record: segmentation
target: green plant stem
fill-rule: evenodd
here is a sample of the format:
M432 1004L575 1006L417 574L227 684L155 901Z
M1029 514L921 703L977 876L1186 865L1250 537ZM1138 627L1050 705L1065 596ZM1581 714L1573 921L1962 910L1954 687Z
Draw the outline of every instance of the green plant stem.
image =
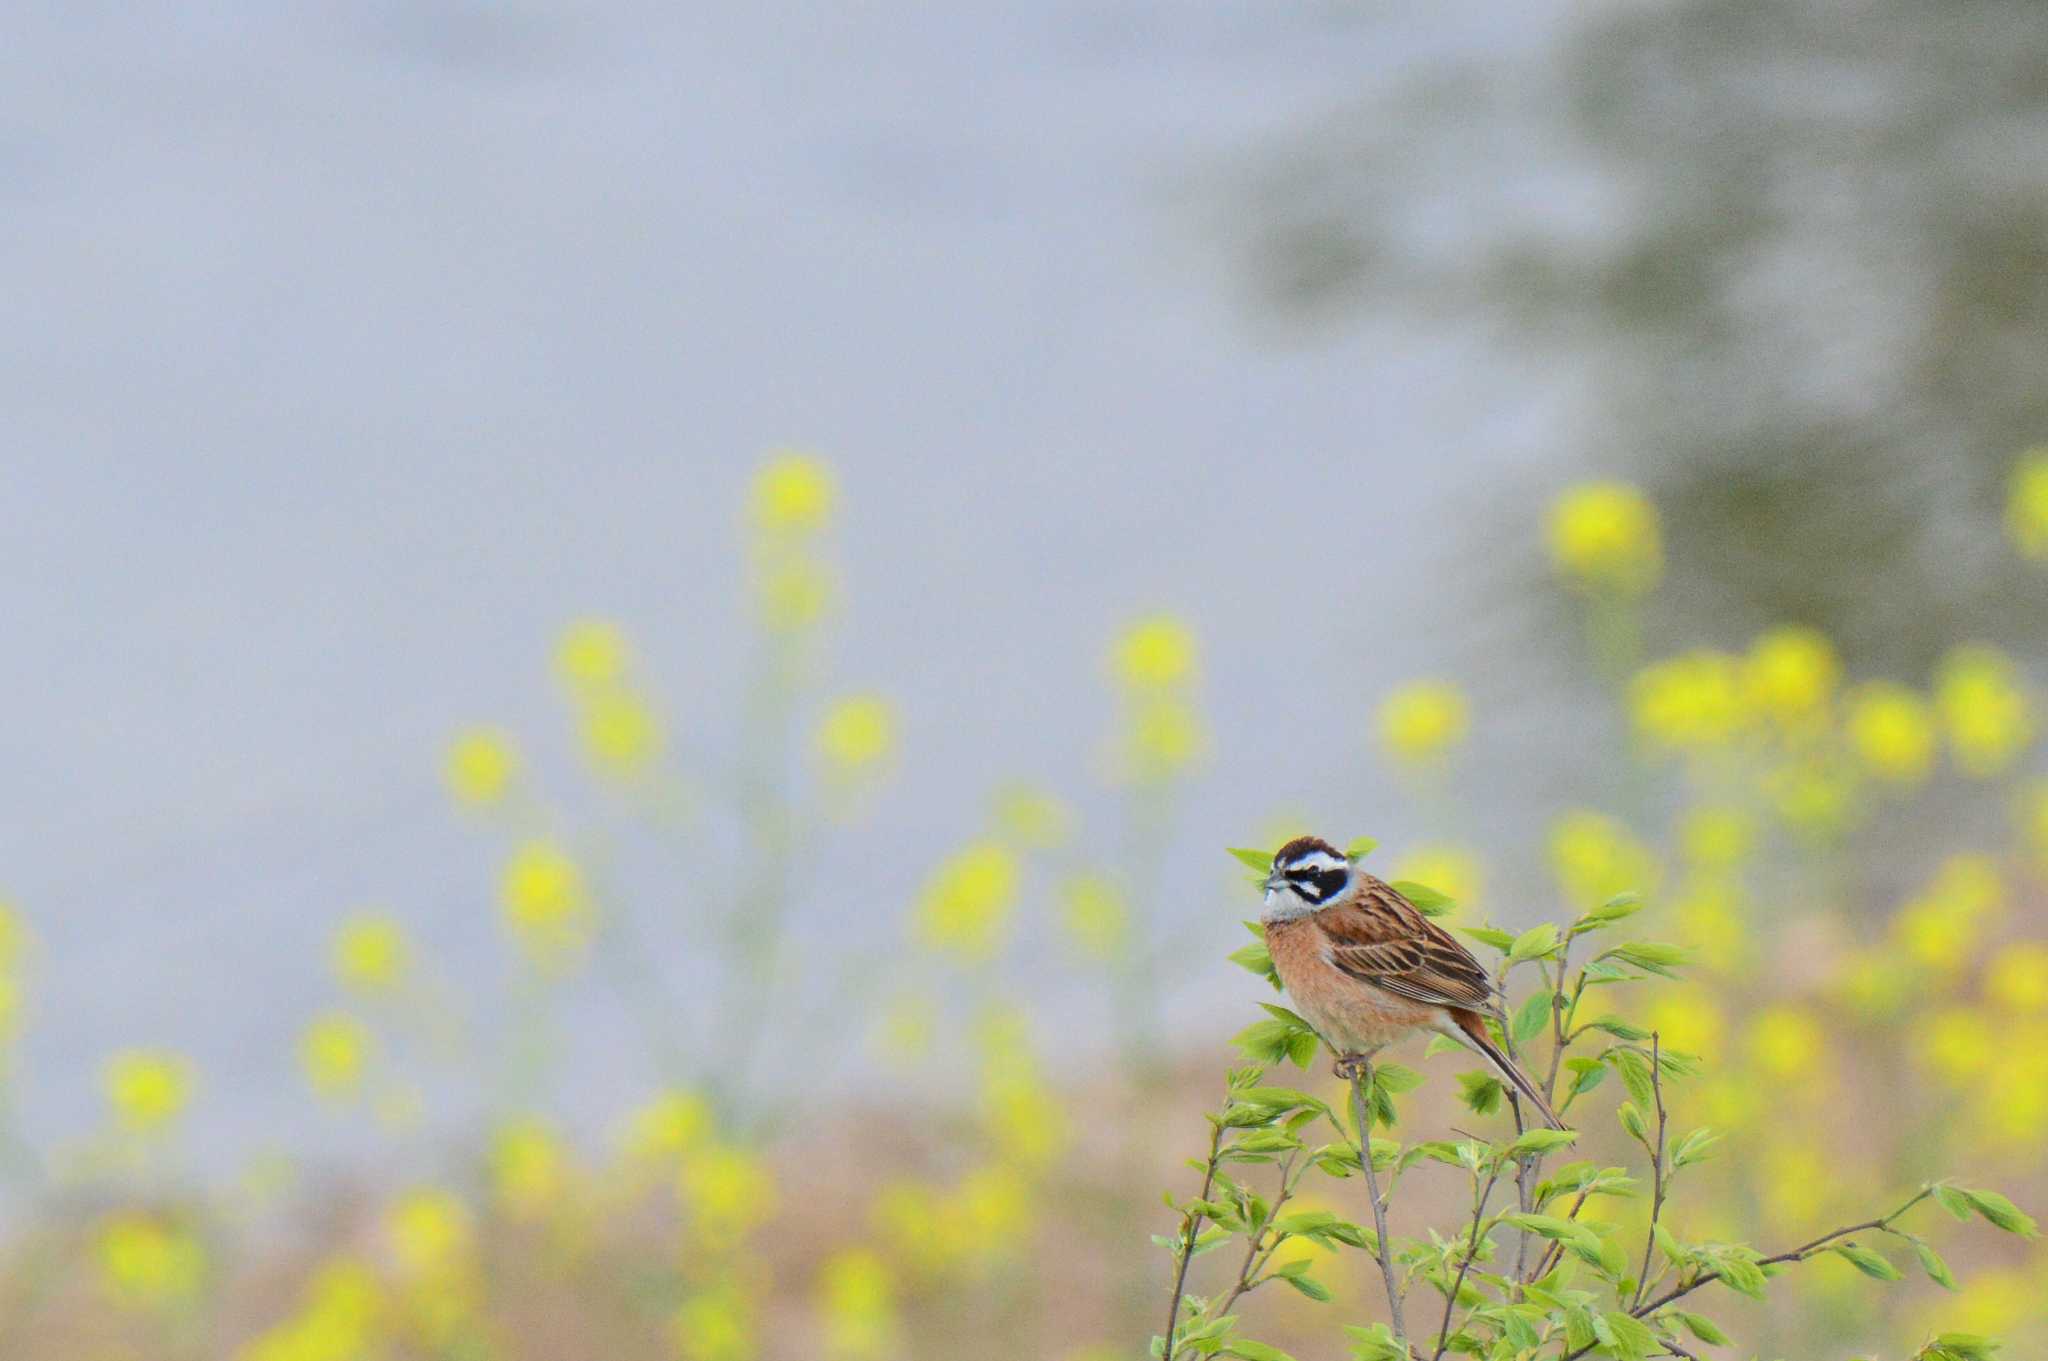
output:
M1440 1361L1447 1349L1451 1320L1458 1296L1477 1251L1487 1202L1500 1174L1497 1161L1476 1198L1470 1237L1457 1274L1446 1297L1444 1312L1431 1361Z
M1667 1173L1665 1167L1667 1140L1667 1116L1661 1087L1661 1051L1659 1034L1653 1030L1651 1036L1652 1082L1656 1119L1655 1145L1651 1148L1653 1180L1653 1203L1643 1256L1631 1307L1639 1305L1649 1287L1649 1271L1655 1244L1656 1233L1665 1199Z
M1184 1295L1185 1285L1202 1216L1199 1212L1189 1212L1183 1230L1183 1240L1170 1300L1169 1321L1162 1355L1165 1361L1173 1361L1179 1309ZM1206 1202L1212 1188L1218 1164L1222 1135L1222 1125L1212 1126L1212 1140L1199 1199Z
M1377 1253L1389 1307L1389 1321L1397 1341L1406 1349L1407 1337L1400 1293L1393 1264L1392 1247L1389 1236L1384 1202L1381 1197L1371 1151L1372 1119L1366 1092L1373 1079L1370 1062L1362 1062L1352 1076L1351 1102L1358 1140L1362 1172L1367 1184L1375 1228Z

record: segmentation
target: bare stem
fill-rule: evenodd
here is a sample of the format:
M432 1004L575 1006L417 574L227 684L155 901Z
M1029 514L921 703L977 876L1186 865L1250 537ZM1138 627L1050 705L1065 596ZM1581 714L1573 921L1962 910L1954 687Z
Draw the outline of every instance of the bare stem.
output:
M1381 1197L1371 1151L1372 1119L1366 1092L1373 1079L1371 1065L1368 1061L1361 1063L1351 1076L1351 1102L1358 1141L1362 1171L1367 1184L1375 1228L1377 1253L1389 1307L1389 1320L1396 1339L1405 1349L1407 1342L1401 1295L1396 1278L1384 1202Z
M1639 1305L1650 1284L1649 1273L1656 1236L1666 1193L1667 1172L1664 1165L1667 1145L1667 1116L1661 1089L1661 1051L1659 1034L1653 1031L1651 1036L1652 1050L1652 1082L1656 1120L1655 1144L1652 1149L1653 1193L1652 1211L1641 1265L1631 1307Z
M1476 1198L1469 1240L1457 1274L1446 1297L1444 1312L1435 1349L1430 1361L1440 1361L1447 1348L1451 1319L1458 1295L1477 1251L1487 1201L1499 1177L1499 1168L1497 1162Z
M1178 1265L1170 1300L1169 1319L1162 1356L1171 1361L1175 1353L1179 1309L1184 1295L1185 1285L1202 1216L1199 1211L1191 1211L1186 1214ZM1212 1140L1199 1200L1207 1201L1216 1175L1223 1131L1223 1127L1219 1124L1212 1127Z

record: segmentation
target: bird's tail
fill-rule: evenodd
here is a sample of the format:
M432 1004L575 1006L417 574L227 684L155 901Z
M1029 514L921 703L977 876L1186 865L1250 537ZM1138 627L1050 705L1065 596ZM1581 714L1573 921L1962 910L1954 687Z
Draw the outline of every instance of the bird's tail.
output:
M1459 1033L1455 1036L1481 1054L1550 1127L1561 1131L1570 1129L1557 1114L1536 1084L1491 1037L1480 1013L1467 1009L1455 1009L1448 1012Z

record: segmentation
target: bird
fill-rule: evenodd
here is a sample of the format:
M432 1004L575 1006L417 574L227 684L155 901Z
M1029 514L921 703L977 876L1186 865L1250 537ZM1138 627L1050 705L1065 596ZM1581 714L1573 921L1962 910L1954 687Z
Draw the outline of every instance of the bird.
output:
M1391 1042L1417 1031L1433 1031L1472 1049L1553 1129L1568 1129L1537 1085L1487 1032L1486 1016L1499 1014L1495 981L1470 951L1390 885L1366 872L1324 840L1306 835L1290 841L1276 852L1266 879L1261 923L1268 951L1281 984L1307 1020L1337 1056L1337 1075L1348 1077Z

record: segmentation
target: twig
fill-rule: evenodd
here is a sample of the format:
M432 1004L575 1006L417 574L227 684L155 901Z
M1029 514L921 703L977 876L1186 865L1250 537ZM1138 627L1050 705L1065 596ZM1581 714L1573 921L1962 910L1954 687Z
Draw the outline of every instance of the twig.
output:
M1353 1071L1351 1102L1359 1145L1361 1165L1368 1189L1375 1226L1377 1253L1389 1306L1390 1322L1397 1342L1406 1347L1407 1335L1403 1318L1401 1293L1397 1284L1384 1204L1380 1196L1371 1150L1372 1121L1366 1094L1368 1084L1374 1081L1370 1061L1364 1061Z
M1264 1246L1263 1257L1261 1251L1267 1231L1276 1225L1280 1211L1291 1197L1295 1178L1293 1171L1299 1151L1290 1153L1281 1168L1280 1192L1270 1207L1264 1224L1253 1239L1235 1284L1215 1313L1220 1316L1226 1314L1239 1297L1263 1283L1265 1278L1258 1276L1281 1245L1282 1237L1275 1229L1272 1243Z
M1656 1136L1652 1154L1652 1167L1654 1183L1652 1211L1641 1265L1631 1307L1639 1305L1650 1284L1649 1271L1658 1227L1665 1198L1667 1174L1664 1165L1667 1142L1667 1117L1661 1089L1661 1050L1659 1033L1652 1031L1652 1082L1656 1119Z
M1444 1312L1435 1349L1430 1361L1440 1361L1447 1348L1452 1313L1464 1280L1477 1251L1486 1204L1499 1177L1499 1167L1497 1161L1476 1199L1470 1238L1457 1274L1446 1297Z
M1187 1213L1179 1261L1170 1301L1169 1321L1162 1355L1168 1361L1174 1357L1179 1311L1202 1215L1198 1210ZM1219 1123L1212 1127L1212 1141L1199 1200L1207 1202L1218 1165L1223 1129Z

